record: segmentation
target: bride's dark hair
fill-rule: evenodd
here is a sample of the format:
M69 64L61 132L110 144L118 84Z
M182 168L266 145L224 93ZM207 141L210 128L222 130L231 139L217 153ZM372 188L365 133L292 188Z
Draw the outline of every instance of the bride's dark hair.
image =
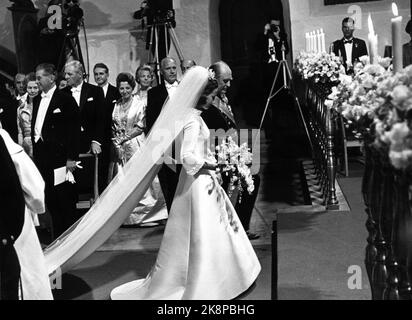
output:
M217 80L213 77L209 77L208 82L200 97L198 102L197 105L198 108L207 104L209 95L218 88L218 84Z

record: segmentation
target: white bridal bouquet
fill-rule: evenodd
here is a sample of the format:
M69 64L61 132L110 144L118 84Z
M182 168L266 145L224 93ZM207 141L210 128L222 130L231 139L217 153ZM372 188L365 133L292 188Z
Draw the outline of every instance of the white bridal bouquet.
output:
M236 188L239 190L239 203L241 202L243 190L247 190L250 195L254 190L254 184L250 168L252 161L253 155L247 145L247 143L244 143L239 146L230 136L218 146L216 146L216 150L218 166L216 172L219 178L221 184L228 183L228 196L231 197Z

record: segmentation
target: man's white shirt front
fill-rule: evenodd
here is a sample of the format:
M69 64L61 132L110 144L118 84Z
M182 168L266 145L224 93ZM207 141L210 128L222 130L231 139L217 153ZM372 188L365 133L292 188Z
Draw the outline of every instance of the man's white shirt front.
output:
M109 85L109 84L107 81L105 85L101 87L103 89L104 97L106 98L107 93Z
M71 90L73 98L75 99L78 106L80 106L80 102L81 92L83 84L83 80L77 87L72 87Z
M350 39L352 42L350 43L344 43L345 50L346 54L346 60L347 58L346 64L352 66L353 64L352 58L353 46L353 39L354 38ZM345 42L345 39L344 40Z
M171 84L167 82L165 82L165 85L168 92L169 97L171 97L174 93L179 84L178 81L176 81L172 84Z
M42 99L41 99L37 115L35 124L34 133L35 142L37 143L42 136L41 135L42 129L44 122L50 103L52 97L56 89L56 85L55 85L46 93L42 92L41 95Z

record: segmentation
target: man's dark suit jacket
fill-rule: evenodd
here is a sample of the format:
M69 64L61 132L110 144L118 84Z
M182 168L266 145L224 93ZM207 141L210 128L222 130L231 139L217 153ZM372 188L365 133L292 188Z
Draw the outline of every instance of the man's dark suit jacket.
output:
M222 112L216 106L212 105L208 109L202 112L201 116L204 121L209 129L216 130L223 129L226 133L230 130L238 130L235 120L231 117L229 117L226 113ZM257 196L260 184L260 176L257 174L253 176L255 189L252 193L244 192L241 203L236 202L235 208L239 216L241 222L245 230L248 231L252 213ZM227 190L230 182L224 180L222 187ZM212 149L215 145L211 140L211 145ZM215 138L215 143L218 141L218 137Z
M80 153L86 153L90 150L91 142L95 141L103 145L104 140L105 118L107 113L105 103L103 92L100 87L84 82L83 83L80 98L80 104L79 106L81 123L80 146ZM68 94L72 95L71 89L68 87L63 90Z
M3 139L0 134L0 199L2 199L0 214L0 300L18 300L18 287L20 276L20 266L18 258L13 245L15 240L18 238L22 230L24 223L25 202L20 181L13 162Z
M112 119L112 115L114 108L115 104L120 98L121 97L118 89L112 85L110 84L109 84L107 92L105 98L104 96L105 102L105 120L104 139L105 141L110 143L111 141L111 133Z
M33 151L34 160L46 183L54 183L53 170L66 165L66 160L77 160L79 153L80 119L79 109L74 98L63 91L56 90L51 99L44 121L42 129L42 148L40 150L35 142L34 134L34 130L41 99L40 93L33 101L32 131Z
M364 40L357 38L353 38L352 60L352 64L359 62L359 58L365 55L368 55L368 52L366 44ZM346 65L347 59L346 52L344 42L344 38L334 41L333 44L333 51L336 56L340 56L343 58L343 62L346 72L347 70L347 63Z
M145 131L146 135L150 131L157 119L160 114L162 109L165 102L168 97L168 92L164 83L163 83L149 90L148 93L146 112L146 127Z
M168 97L168 92L164 83L164 81L162 84L149 90L148 95L146 111L146 127L145 131L146 135L149 133L161 112L162 109L165 102ZM178 182L180 171L182 166L178 164L176 167L176 172L169 168L165 163L160 170L158 174L159 180L166 202L169 213L171 208ZM174 151L172 156L174 158Z

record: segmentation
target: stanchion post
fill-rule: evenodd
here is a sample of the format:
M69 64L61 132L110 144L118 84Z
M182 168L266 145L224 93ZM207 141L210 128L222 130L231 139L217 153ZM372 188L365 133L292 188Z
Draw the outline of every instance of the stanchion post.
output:
M272 224L272 266L271 279L272 277L271 286L271 300L278 300L278 242L277 221L278 216L275 212L275 217Z

